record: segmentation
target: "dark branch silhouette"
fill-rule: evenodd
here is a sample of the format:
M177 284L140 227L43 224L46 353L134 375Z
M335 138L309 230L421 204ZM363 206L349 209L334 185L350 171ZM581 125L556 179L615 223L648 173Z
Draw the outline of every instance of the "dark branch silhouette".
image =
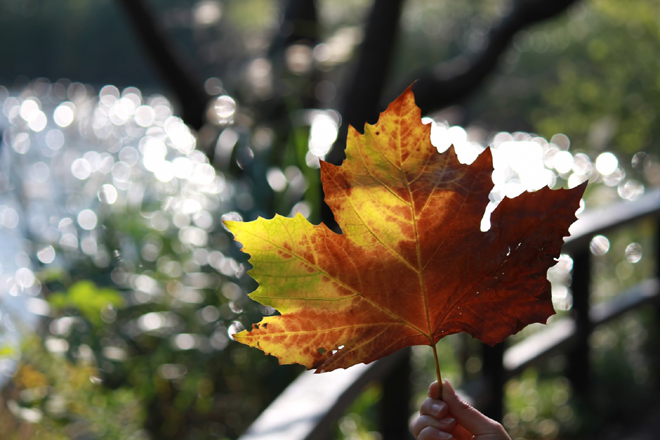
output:
M467 97L478 89L487 77L494 72L502 55L509 47L515 35L523 29L556 16L563 12L570 6L580 0L518 0L513 2L512 8L509 14L491 31L484 49L473 57L461 56L449 62L439 64L430 70L425 70L410 76L405 86L418 79L413 88L417 105L426 113L452 105Z
M397 36L401 11L405 0L376 0L372 8L354 74L350 79L344 90L340 104L340 113L342 117L342 127L338 135L337 141L330 152L326 156L326 160L331 163L338 164L343 160L346 134L349 124L360 129L366 121L375 122L378 108L394 53L393 49Z
M284 8L283 20L277 33L269 49L269 56L275 66L276 76L276 94L275 99L281 102L284 94L295 93L304 108L315 108L318 104L314 94L314 87L319 80L320 73L314 66L307 72L300 75L290 73L286 60L287 49L293 45L299 44L312 48L320 41L320 28L318 17L317 5L315 0L288 0ZM297 90L292 89L293 84L297 85ZM294 76L298 80L293 80Z
M137 36L143 45L146 52L156 66L157 70L175 96L181 107L181 116L185 123L198 130L205 124L205 112L209 97L205 92L202 81L193 70L192 63L171 39L145 0L119 0Z
M289 0L284 8L284 15L281 25L270 49L271 55L281 50L281 46L287 46L298 41L305 40L311 43L315 44L319 37L319 30L318 15L316 1L312 0Z

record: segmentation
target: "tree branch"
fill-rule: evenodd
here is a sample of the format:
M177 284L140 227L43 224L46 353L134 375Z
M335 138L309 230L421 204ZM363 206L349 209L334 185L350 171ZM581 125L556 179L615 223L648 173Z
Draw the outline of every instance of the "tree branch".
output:
M134 31L157 70L176 97L181 107L182 112L181 116L185 123L198 130L204 125L206 108L209 98L205 92L202 82L192 68L193 63L177 47L159 21L145 0L118 0L129 19Z
M282 48L301 40L305 40L315 45L319 37L319 28L317 6L315 0L289 0L284 8L284 16L278 33L273 41L270 50L270 55L273 56L278 52L282 52Z
M326 156L326 161L338 165L343 160L346 134L349 125L360 128L368 121L374 122L378 114L378 108L393 55L393 49L399 25L399 20L404 0L376 0L371 11L356 68L353 77L344 91L340 104L340 113L342 117L342 126L338 136L338 141L334 144L332 149Z
M418 72L406 81L405 87L417 79L413 87L417 105L426 113L449 106L465 98L478 89L485 79L494 72L503 53L507 50L516 34L525 28L556 16L563 12L570 6L580 0L514 0L511 11L490 33L488 42L482 51L472 57L462 56L448 62L439 64L430 70Z
M273 62L279 83L276 87L279 95L277 99L282 99L282 93L288 94L293 89L303 108L315 108L318 104L314 94L314 87L318 82L320 72L313 66L310 71L302 74L292 74L287 65L286 56L287 49L293 45L300 44L312 48L319 42L320 30L316 0L288 0L284 8L284 14L281 26L272 43L269 50L269 56Z

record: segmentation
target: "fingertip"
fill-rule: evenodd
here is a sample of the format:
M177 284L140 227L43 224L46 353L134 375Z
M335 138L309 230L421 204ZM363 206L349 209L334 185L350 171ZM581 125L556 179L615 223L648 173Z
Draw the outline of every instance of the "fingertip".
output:
M428 392L428 397L432 398L433 399L440 399L440 386L438 381L434 381L429 387Z
M443 401L447 403L449 409L449 413L455 418L459 425L456 429L464 428L472 434L492 432L494 425L501 426L478 411L456 393L453 387L448 381L444 381L443 388Z
M443 396L455 396L456 394L455 390L451 384L448 379L445 379L443 383Z
M469 404L457 394L455 390L449 381L445 380L444 385L443 383L442 400L448 404L450 412L456 415L456 411L464 410L470 408Z

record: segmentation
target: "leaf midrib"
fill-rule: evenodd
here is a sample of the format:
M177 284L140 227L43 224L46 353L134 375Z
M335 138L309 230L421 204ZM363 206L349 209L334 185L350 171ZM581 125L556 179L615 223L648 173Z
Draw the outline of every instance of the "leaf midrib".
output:
M353 329L358 328L380 326L384 326L388 327L394 325L406 325L405 323L385 322L379 322L375 323L359 324L335 327L318 330L308 330L290 331L284 330L280 332L274 332L268 331L267 335L257 335L253 337L262 338L266 336L270 337L273 336L304 335L309 334L323 333L337 331L343 331L347 329ZM247 332L246 337L251 334Z

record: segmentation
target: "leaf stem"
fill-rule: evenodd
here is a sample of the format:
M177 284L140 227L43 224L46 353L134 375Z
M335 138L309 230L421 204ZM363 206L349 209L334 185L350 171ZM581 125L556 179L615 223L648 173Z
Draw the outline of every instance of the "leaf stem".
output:
M438 355L437 351L436 344L432 344L432 347L433 351L436 370L436 373L439 386L439 396L441 400L442 394L443 383L442 381L440 368Z

